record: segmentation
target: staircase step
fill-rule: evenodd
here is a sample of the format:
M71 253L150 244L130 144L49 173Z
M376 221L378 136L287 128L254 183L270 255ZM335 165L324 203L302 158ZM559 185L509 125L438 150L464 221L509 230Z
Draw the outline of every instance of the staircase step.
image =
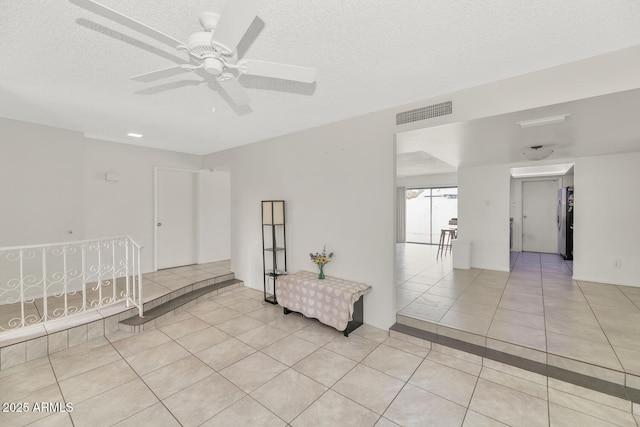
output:
M144 312L144 317L140 317L136 315L120 321L118 329L130 332L140 332L147 328L155 326L156 322L160 321L172 316L187 304L197 302L198 299L209 293L222 290L228 287L235 287L242 286L244 282L237 279L228 280L202 287L183 294L171 299Z
M490 348L473 342L465 337L465 333L460 333L458 339L422 329L423 325L431 323L425 321L409 319L413 321L414 325L399 323L408 319L404 316L398 316L398 320L390 329L390 334L398 333L417 338L426 342L434 343L496 361L545 376L566 382L640 404L640 389L626 383L615 383L600 374L607 368L590 365L588 369L581 372L576 369L558 367L546 362L537 361L526 357Z

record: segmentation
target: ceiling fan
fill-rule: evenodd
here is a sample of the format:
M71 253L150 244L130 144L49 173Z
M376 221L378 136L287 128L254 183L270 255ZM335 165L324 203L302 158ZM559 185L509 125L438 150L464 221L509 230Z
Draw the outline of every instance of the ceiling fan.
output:
M242 74L282 79L305 83L315 82L316 69L265 61L248 59L237 59L237 46L257 14L261 5L262 0L228 0L221 16L212 12L201 13L199 20L204 30L192 33L186 44L149 26L92 0L70 0L70 2L97 14L155 39L189 55L193 63L186 63L138 75L130 78L137 81L148 82L196 70L201 68L212 75L235 104L241 106L249 104L251 100L237 80Z

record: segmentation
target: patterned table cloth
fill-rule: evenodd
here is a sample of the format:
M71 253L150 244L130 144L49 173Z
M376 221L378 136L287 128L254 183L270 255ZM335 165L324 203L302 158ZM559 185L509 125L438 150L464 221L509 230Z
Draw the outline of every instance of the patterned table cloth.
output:
M299 271L293 274L278 277L277 286L277 296L278 304L292 311L301 313L307 317L316 318L325 324L333 327L340 331L345 330L349 321L352 320L354 304L360 297L371 290L372 286L328 276L323 280L318 280L318 274L305 271Z

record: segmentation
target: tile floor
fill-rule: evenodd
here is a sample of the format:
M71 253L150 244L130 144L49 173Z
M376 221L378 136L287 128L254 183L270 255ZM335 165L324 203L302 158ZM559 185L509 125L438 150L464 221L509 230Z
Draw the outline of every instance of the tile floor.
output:
M397 426L517 426L639 426L640 422L640 405L398 333L380 330L364 324L346 339L340 332L297 314L284 315L279 307L262 303L262 293L245 287L210 298L181 312L152 330L137 335L118 331L107 336L0 372L0 394L3 405L23 402L29 404L30 412L0 412L0 426L6 426L221 426ZM34 403L72 403L72 412L34 411Z
M452 270L450 255L436 260L436 247L406 243L397 247L397 305L399 315L422 321L436 333L454 337L462 331L476 344L590 375L612 382L640 389L640 288L572 280L572 263L564 261L559 255L531 253L512 253L512 269L511 273L486 270Z
M225 260L198 265L173 268L143 275L144 290L143 294L145 302L156 299L197 281L209 279L213 277L222 276L230 273L230 260ZM113 292L110 280L104 280L101 293L99 293L95 282L87 284L86 299L81 290L74 293L69 293L65 296L50 296L47 300L47 314L50 320L64 317L61 312L65 306L71 312L81 312L84 303L88 307L93 307L98 304L99 296L108 297L112 296ZM14 329L15 325L20 323L21 313L22 308L20 303L4 304L0 313L0 331ZM25 317L30 315L34 318L43 319L45 311L42 297L24 303ZM117 278L116 283L116 290L118 294L126 289L125 278Z

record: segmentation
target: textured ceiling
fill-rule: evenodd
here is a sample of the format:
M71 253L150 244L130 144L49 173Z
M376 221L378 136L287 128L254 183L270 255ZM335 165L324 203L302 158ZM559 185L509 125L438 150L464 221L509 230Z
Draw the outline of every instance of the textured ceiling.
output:
M396 159L396 172L397 176L402 177L429 174L452 173L456 172L457 168L446 163L439 159L432 156L424 151L414 151L416 152L398 153Z
M252 100L249 108L233 108L217 90L212 78L194 72L152 83L134 82L127 77L182 63L186 56L148 37L77 7L65 0L0 1L0 116L81 131L90 137L197 154L204 154L427 98L465 88L640 44L640 2L633 0L568 0L560 1L466 0L351 1L337 0L267 0L238 48L241 57L294 64L318 69L318 76L315 84L301 84L272 79L244 76L240 79ZM183 41L200 29L197 18L201 11L222 12L224 0L148 1L103 0L102 3ZM140 132L146 136L138 141L126 137L127 132Z

